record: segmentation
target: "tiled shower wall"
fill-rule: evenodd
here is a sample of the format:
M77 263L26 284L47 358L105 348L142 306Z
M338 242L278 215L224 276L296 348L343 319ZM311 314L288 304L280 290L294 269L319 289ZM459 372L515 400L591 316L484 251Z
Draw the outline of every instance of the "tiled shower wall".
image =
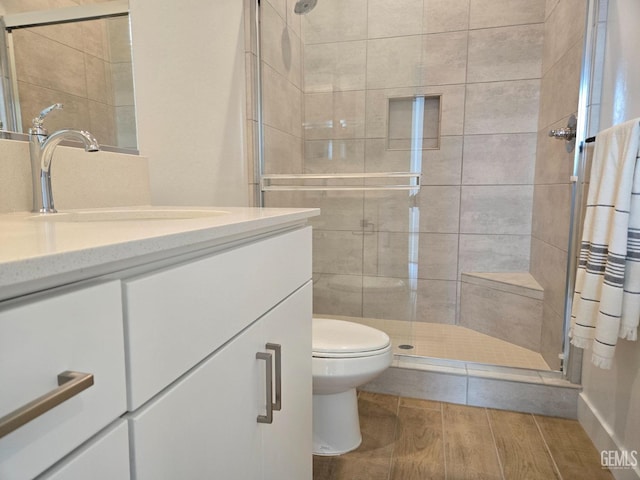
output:
M544 289L543 318L541 341L541 353L551 368L559 368L558 353L562 351L563 323L569 228L570 224L571 188L570 178L572 174L574 153L566 151L564 142L550 139L548 135L549 130L566 126L569 116L577 111L586 9L586 2L582 0L547 0L545 19L545 36L542 66L542 82L534 192L530 271Z
M269 0L263 3L263 64L266 173L337 173L409 171L421 164L422 186L418 195L398 191L378 192L268 192L265 205L322 207L322 216L314 220L314 308L317 313L452 323L457 321L461 272L531 271L545 289L543 339L546 360L555 368L561 345L569 206L571 155L564 152L564 145L547 137L548 128L562 126L576 109L584 7L579 0L498 1L494 0L410 0L401 8L381 0L321 0L309 16L292 15L294 0ZM387 99L432 94L441 97L440 148L416 152L387 149ZM247 52L248 66L254 65L255 51ZM255 112L249 106L250 126L255 126Z
M63 127L90 130L102 144L136 149L135 116L128 21L126 17L106 19L13 30L18 80L18 88L22 114L22 128L25 133L31 125L31 119L45 107L53 103L64 103L65 111L52 114L48 117L46 125L51 132ZM50 2L39 0L2 0L5 14L50 9ZM56 3L56 8L74 6L88 2L67 0Z
M451 323L455 324L461 271L528 271L530 258L531 214L544 23L545 1L458 0L454 1L410 0L401 6L380 0L321 0L312 12L302 18L303 149L303 156L298 164L296 131L288 132L275 162L266 161L269 173L332 173L409 171L421 166L423 185L416 196L402 191L268 193L267 206L317 206L324 212L314 225L314 310L318 313ZM389 98L434 95L441 97L440 148L416 152L387 149L387 103ZM286 96L282 101L295 115L297 97ZM285 31L271 37L278 46L287 46ZM270 90L263 72L265 97ZM265 100L265 124L269 106Z

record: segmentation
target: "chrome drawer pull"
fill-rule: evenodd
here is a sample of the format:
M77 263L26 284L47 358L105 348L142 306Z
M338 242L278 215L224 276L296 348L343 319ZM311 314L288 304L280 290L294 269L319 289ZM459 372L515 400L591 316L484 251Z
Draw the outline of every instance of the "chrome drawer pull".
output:
M272 354L263 352L256 353L256 359L267 361L266 362L266 383L265 381L266 389L266 415L257 415L257 423L266 423L271 424L273 421L273 413L272 392L273 388L272 367Z
M58 405L80 393L94 384L94 378L92 374L70 371L66 371L58 375L58 383L59 387L41 396L17 409L0 419L0 439L34 419L52 409Z
M275 351L275 390L275 402L273 405L273 410L280 411L282 407L282 402L281 398L282 394L281 377L282 379L281 364L281 344L267 343L266 345L266 349L273 350Z

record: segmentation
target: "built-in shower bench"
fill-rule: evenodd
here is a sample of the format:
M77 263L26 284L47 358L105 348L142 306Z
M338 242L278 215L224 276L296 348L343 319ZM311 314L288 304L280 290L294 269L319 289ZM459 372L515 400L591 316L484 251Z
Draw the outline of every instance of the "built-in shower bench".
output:
M544 290L529 272L462 272L461 277L460 324L466 327L535 351L540 352Z

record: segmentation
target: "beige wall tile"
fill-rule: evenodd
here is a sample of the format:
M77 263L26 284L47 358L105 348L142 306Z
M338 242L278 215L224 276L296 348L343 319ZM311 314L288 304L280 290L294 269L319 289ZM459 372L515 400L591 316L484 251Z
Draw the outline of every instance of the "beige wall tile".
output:
M417 86L423 84L421 62L422 35L407 36L369 40L367 47L367 89Z
M412 165L420 167L425 151L421 150L406 150L388 149L387 140L380 138L366 140L365 148L366 172L408 172L412 170Z
M469 54L467 78L468 83L538 78L541 76L543 36L544 29L542 24L534 24L530 25L524 25L477 30L469 32Z
M341 41L362 40L367 38L367 0L351 0L346 2L342 0L323 0L316 5L312 14L302 16L302 37L305 45Z
M445 233L457 233L459 226L460 194L460 188L455 186L422 186L418 198L418 204L420 208L420 232Z
M540 88L540 80L520 80L516 81L473 84L467 85L467 92L465 118L465 134L516 133L533 132L537 131Z
M462 174L462 183L466 185L481 184L491 185L500 184L533 184L534 170L536 159L536 143L537 137L535 133L526 133L525 134L469 135L464 137L464 147L465 155Z
M463 136L441 136L439 149L433 150L428 150L423 153L422 171L423 175L421 181L421 185L456 185L460 184L462 165L462 156Z
M314 272L313 279L313 307L314 315L344 315L358 317L362 317L362 276L358 275L342 275L320 274Z
M415 291L417 284L414 279L413 285L409 279L405 278L400 278L380 276L363 276L363 316L369 318L376 318L412 321L415 317L416 305Z
M564 335L563 326L563 315L552 310L548 303L543 303L543 310L541 336L541 347L540 351L545 361L552 370L560 370L560 360L558 356L562 351L562 340Z
M117 145L116 121L115 116L115 110L113 106L89 100L87 102L89 117L89 125L88 129L102 145ZM86 125L83 129L87 129Z
M576 43L581 41L583 35L585 20L587 3L582 0L560 0L552 11L545 24L545 36L543 54L543 73L545 73L563 57L567 51L574 47Z
M385 139L366 139L366 172L372 172L412 171L415 166L421 168L422 174L421 185L459 185L462 165L462 136L453 136L440 138L440 148L414 152L410 150L387 150Z
M334 139L365 138L365 91L348 91L343 92L304 94L304 110L305 114L304 125L304 131L305 139Z
M330 230L343 230L348 232L352 236L357 237L357 241L362 242L362 213L364 198L364 193L360 191L336 191L322 192L311 191L307 192L295 192L295 196L301 199L295 205L304 208L321 208L321 216L312 218L311 223L314 229ZM281 206L292 206L291 202Z
M566 127L568 121L568 117L553 123L548 127L539 131L537 137L537 150L535 169L535 183L547 184L568 183L570 177L573 173L574 152L567 152L564 141L556 140L548 136L548 130Z
M14 37L17 77L23 82L53 89L80 97L86 98L87 94L85 73L84 54L80 51L53 41L27 30L15 30Z
M423 29L422 20L423 0L405 0L400 7L396 2L389 2L386 0L368 0L368 38L392 37L421 34Z
M284 77L276 72L273 68L263 63L262 73L263 85L263 118L265 124L295 136L302 137L302 127L301 123L302 115L302 93Z
M423 51L422 55L423 69L423 79L422 84L427 85L456 84L465 83L467 63L467 39L468 35L466 31L452 32L423 35Z
M265 0L265 4L271 7L281 18L286 19L286 14L287 4L286 0Z
M567 262L567 254L566 250L557 248L534 237L531 241L531 263L530 272L538 282L544 289L545 293L545 303L553 310L558 313L563 312L565 299L565 285Z
M61 103L65 105L63 110L50 113L47 117L46 124L47 129L51 132L64 128L86 129L89 124L89 117L87 100L73 95L50 89L44 88L30 84L19 82L18 85L21 106L23 126L23 131L27 132L31 125L31 119L37 116L42 109L54 103Z
M356 235L349 231L340 231L314 230L313 235L314 248L313 267L313 271L319 273L358 275L362 274L362 236Z
M461 196L460 233L491 234L504 234L529 235L531 231L531 212L533 196L533 186L526 186L499 185L494 186L463 186Z
M508 272L527 271L529 267L529 254L531 239L530 235L496 235L460 234L460 240L458 266L459 272Z
M351 41L309 45L305 47L304 56L304 89L305 93L322 92L329 92L345 90L364 90L365 86L366 60L366 41Z
M545 0L471 0L469 28L474 29L500 26L539 23L544 22L545 6Z
M469 0L424 0L424 33L435 33L448 31L468 30L469 12Z
M66 24L43 25L27 29L33 33L74 49L80 51L84 51L84 40L83 24L79 22L74 22ZM105 58L102 45L98 57ZM98 23L95 21L90 21L89 24L93 24ZM44 8L50 8L48 6Z
M542 300L536 299L472 284L462 281L460 308L460 324L479 332L498 338L534 351L540 351L540 344L542 324L542 314L543 304Z
M365 163L365 140L361 139L351 140L307 140L304 144L304 173L356 173L363 172Z
M456 281L430 280L418 280L418 287L417 312L416 321L447 324L451 325L455 323L456 317Z
M556 63L546 72L542 79L541 88L540 114L538 124L540 130L547 130L551 124L576 112L578 102L581 59L583 46L580 40Z
M364 274L373 276L408 277L410 270L415 271L417 278L423 279L446 280L456 280L457 268L457 235L453 234L401 233L379 231L372 234L364 236Z
M128 16L116 17L109 19L96 20L79 22L82 30L82 34L80 38L85 52L102 59L113 62L118 62L131 61L131 57L129 27Z
M532 231L533 236L562 250L568 250L569 233L571 210L571 199L572 185L568 184L547 185L541 184L535 185L533 208Z
M301 88L302 84L301 75L301 42L298 36L288 29L285 20L266 2L262 11L261 32L262 60L297 87Z
M102 59L89 55L85 54L84 57L86 72L86 80L87 98L105 104L114 105L114 97L111 88L111 82L107 82L111 74L110 65ZM131 78L131 72L129 72L129 78Z
M269 126L264 126L264 173L269 174L294 174L303 173L302 148L302 139Z

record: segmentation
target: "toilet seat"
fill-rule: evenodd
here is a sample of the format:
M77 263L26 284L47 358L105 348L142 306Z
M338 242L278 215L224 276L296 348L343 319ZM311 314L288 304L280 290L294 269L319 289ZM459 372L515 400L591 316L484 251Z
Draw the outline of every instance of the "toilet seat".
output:
M314 318L312 322L312 356L318 358L355 358L379 355L387 353L391 348L390 338L386 333L368 326L350 322L333 319L319 318Z

